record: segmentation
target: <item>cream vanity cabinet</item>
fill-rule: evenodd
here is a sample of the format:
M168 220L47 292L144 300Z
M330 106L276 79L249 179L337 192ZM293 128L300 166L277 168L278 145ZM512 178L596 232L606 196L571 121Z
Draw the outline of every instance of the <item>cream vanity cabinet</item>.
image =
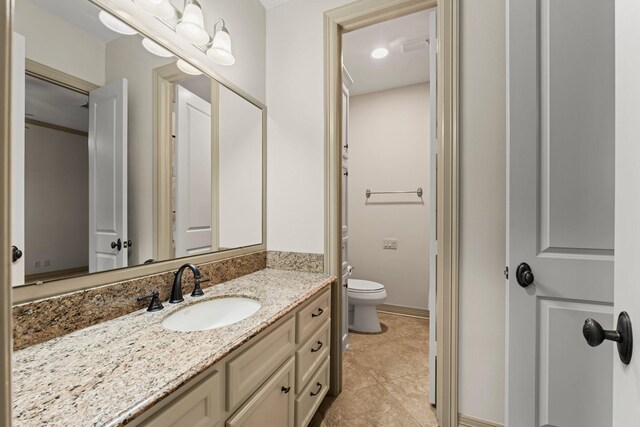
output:
M200 375L157 404L143 415L133 421L133 425L161 427L306 427L329 389L330 301L330 289L326 288L309 302L302 305Z

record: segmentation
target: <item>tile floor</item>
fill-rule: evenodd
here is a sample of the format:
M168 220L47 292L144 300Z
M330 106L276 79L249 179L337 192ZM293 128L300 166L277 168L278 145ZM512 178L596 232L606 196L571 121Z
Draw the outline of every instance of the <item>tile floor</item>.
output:
M351 344L343 359L343 392L336 398L327 396L312 420L309 427L405 427L438 427L434 408L428 403L428 354L429 320L383 313L379 313L383 331L379 334L351 333Z

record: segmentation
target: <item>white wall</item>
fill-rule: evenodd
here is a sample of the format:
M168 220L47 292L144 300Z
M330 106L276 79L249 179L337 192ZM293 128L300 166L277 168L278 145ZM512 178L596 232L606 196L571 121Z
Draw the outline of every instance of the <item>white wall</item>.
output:
M233 248L262 243L262 129L262 110L221 85L219 96L219 224L220 228L219 241L220 248Z
M365 196L366 189L377 191L392 190L414 190L418 187L429 190L429 83L424 83L354 97L350 97L348 182L349 236L349 263L355 267L353 277L377 281L385 285L387 293L387 304L423 309L427 309L428 297L429 261L429 195L427 191L420 200L415 194L391 195L373 195L368 201ZM384 238L398 239L398 250L384 250L382 246Z
M324 98L323 15L325 11L350 2L349 0L328 0L318 1L292 0L267 11L267 103L269 110L268 127L267 230L269 250L317 253L324 253Z
M29 124L25 134L25 245L26 275L88 266L88 175L88 148L87 137ZM41 268L34 268L34 261L41 261ZM45 260L51 261L48 267L43 266Z
M497 422L503 422L504 394L504 312L505 218L505 0L462 0L460 29L461 37L461 163L460 310L460 375L459 408L461 413ZM268 248L274 250L312 252L323 252L324 230L323 141L323 12L350 1L323 1L291 0L267 11L267 102L269 106L268 199Z
M460 99L460 191L460 198L459 321L460 327L459 388L459 411L464 414L500 423L504 420L505 320L505 279L503 273L505 262L506 163L505 0L461 0Z
M26 37L26 57L40 63L80 78L100 86L105 83L105 45L103 41L91 35L50 13L36 6L30 0L17 0L15 4L14 30Z

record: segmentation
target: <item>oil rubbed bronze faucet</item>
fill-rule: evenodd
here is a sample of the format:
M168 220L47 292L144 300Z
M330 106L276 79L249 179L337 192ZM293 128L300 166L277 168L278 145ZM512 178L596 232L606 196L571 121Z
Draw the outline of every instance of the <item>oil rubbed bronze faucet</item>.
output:
M190 263L186 263L180 267L174 275L174 280L169 303L179 303L184 301L182 290L182 278L184 270L188 267L193 272L195 285L191 295L193 297L202 296L204 294L201 288L201 281L208 281L208 279L202 279L200 272L197 266Z

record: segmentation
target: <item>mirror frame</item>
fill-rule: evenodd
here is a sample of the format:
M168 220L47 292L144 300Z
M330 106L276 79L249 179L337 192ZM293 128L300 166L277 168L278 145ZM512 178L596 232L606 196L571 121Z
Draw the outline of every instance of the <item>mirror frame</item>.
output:
M64 294L167 272L178 268L186 262L202 264L265 251L267 244L267 199L266 195L267 175L267 106L218 74L214 71L215 63L202 51L188 42L177 37L167 25L136 7L132 0L86 0L114 15L134 28L142 35L159 43L169 50L178 58L183 59L200 69L203 74L251 103L262 111L262 242L258 244L221 251L145 264L40 283L31 283L13 287L13 305ZM154 256L157 256L157 241L162 239L161 229L162 213L157 211L158 207L166 206L166 195L170 189L166 188L166 173L160 172L170 159L160 148L162 146L158 130L162 123L157 121L162 113L158 107L168 100L153 98L153 105L153 180L154 240L153 244ZM5 51L11 50L6 41L4 47ZM154 82L159 82L156 78L157 71L154 69ZM160 89L153 92L161 95Z

